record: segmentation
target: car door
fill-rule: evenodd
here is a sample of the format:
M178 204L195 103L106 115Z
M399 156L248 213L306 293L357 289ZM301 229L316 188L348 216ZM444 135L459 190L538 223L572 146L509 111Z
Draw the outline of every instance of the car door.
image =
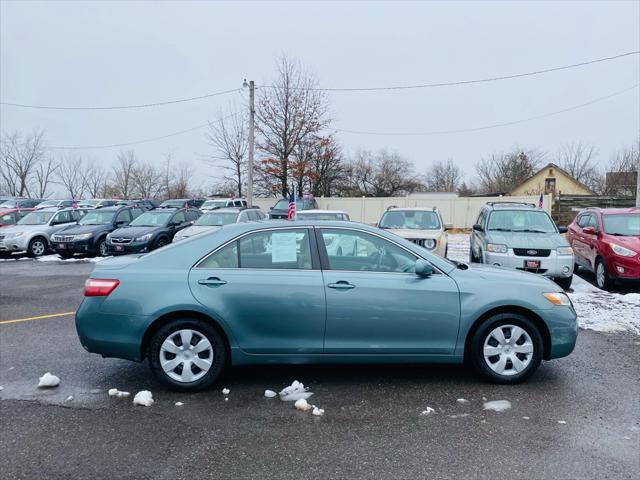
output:
M322 354L326 312L324 287L312 228L278 228L254 231L228 243L210 254L192 269L189 276L189 282L195 298L209 310L213 318L220 318L230 328L235 339L243 351L254 354Z
M601 231L596 214L590 214L589 219L587 226L594 228L595 232L594 234L584 234L585 238L585 257L588 263L591 268L595 268L595 264L598 253L598 240Z
M473 251L473 256L481 261L482 261L481 253L482 249L482 244L483 240L482 233L472 229L470 237L470 248L472 253ZM485 228L485 222L487 215L487 209L482 209L476 221L476 225L477 224Z
M54 233L59 231L68 226L75 224L77 220L73 218L71 210L65 210L57 213L52 217L49 223L49 227L48 232L50 237Z
M168 225L170 238L171 240L175 234L180 230L191 225L187 220L185 215L185 211L177 211L172 217Z
M446 275L437 271L428 278L416 276L415 268L416 255L400 246L380 236L354 229L344 228L321 228L317 236L322 260L325 291L327 302L327 321L325 337L324 352L332 354L448 354L454 352L459 326L460 309L459 292L456 283ZM353 249L340 255L327 255L326 242L355 245Z

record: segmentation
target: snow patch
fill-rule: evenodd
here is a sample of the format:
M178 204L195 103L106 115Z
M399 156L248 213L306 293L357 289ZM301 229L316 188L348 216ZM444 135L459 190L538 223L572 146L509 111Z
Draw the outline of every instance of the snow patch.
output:
M73 258L64 259L60 257L56 254L47 255L36 258L36 261L43 262L48 262L71 263L75 262L92 263L98 263L110 257L100 257L78 258L71 257Z
M227 388L223 388L222 390L222 394L224 395L228 395L230 392L231 391Z
M325 411L324 409L321 409L313 405L313 408L312 415L316 416L320 416L324 415Z
M301 398L296 401L295 400L294 406L295 408L302 411L306 411L312 408L312 406L303 398Z
M522 419L526 420L530 420L530 417L527 416L523 416Z
M279 392L280 398L283 401L296 401L302 399L306 399L310 398L314 394L311 392L307 392L308 388L304 388L304 384L295 380L292 384Z
M3 386L0 386L0 391L1 391L5 388Z
M562 420L558 420L558 424L563 424L563 425L567 423L566 421Z
M65 400L65 402L68 402L74 399L73 395L69 395Z
M467 400L463 398L459 398L455 401L460 404L464 404L469 403L469 400Z
M271 390L265 390L264 395L264 396L268 398L272 398L276 396L277 394L277 393Z
M117 388L113 388L108 390L108 396L120 398L129 397L131 393L123 391L119 391Z
M460 414L448 415L449 417L453 419L460 418L464 418L470 415L469 413L464 413Z
M154 402L151 391L144 390L139 392L135 396L133 400L133 405L139 405L148 407L152 405Z
M422 411L420 415L423 416L431 415L431 414L435 413L435 410L433 408L428 406L427 409Z
M483 406L485 410L491 410L497 412L502 412L511 409L511 402L504 400L496 400L494 401L489 401L484 403Z
M39 381L38 388L48 388L57 387L60 383L60 378L54 375L53 376L50 372L46 372L42 377L39 377Z
M184 405L184 403L182 402L175 402L175 406L178 406L179 407Z

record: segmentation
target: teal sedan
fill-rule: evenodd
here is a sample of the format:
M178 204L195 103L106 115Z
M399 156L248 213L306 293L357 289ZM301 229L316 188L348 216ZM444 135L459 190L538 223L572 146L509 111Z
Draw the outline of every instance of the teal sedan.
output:
M531 376L542 361L567 356L574 349L577 333L576 313L568 297L553 281L533 274L453 262L431 254L425 249L383 230L352 222L280 221L231 224L144 255L129 255L99 262L85 284L85 297L76 314L76 328L83 347L93 353L136 361L148 359L152 372L168 387L186 392L209 388L228 365L328 363L469 363L484 377L497 383L517 383ZM338 251L332 244L354 244L350 251Z

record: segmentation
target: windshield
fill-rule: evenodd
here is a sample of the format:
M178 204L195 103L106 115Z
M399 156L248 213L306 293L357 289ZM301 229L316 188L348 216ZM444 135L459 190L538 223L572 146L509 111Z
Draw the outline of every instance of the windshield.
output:
M383 214L379 225L381 228L396 229L440 229L440 222L437 213L433 211L388 211Z
M17 202L14 200L8 200L1 204L0 203L0 208L13 208L17 207Z
M146 212L138 217L129 224L129 226L148 226L152 227L159 226L164 226L172 216L174 212Z
M273 207L273 209L278 209L283 210L288 208L289 200L287 199L280 199Z
M187 201L185 200L168 200L161 203L160 207L183 207Z
M96 200L83 200L79 202L79 205L87 205L94 206L98 204L98 201Z
M80 225L102 225L111 224L113 219L116 212L112 211L91 211L84 216L79 222Z
M56 212L31 212L23 218L16 224L21 225L43 225L48 223L51 218Z
M57 200L49 200L42 202L37 205L39 208L41 207L54 206L58 206L56 205L60 202Z
M488 224L488 230L521 232L546 233L558 233L554 223L546 212L541 210L501 210L499 211L493 211L490 216Z
M238 213L234 212L217 212L213 213L208 213L203 215L197 219L194 223L194 225L201 226L220 226L235 223L238 215Z
M297 212L297 220L330 220L328 221L337 220L348 220L347 214L336 212Z
M214 207L218 208L220 207L224 207L228 204L226 200L207 200L209 201L205 201L202 207Z
M607 234L623 236L640 236L640 214L634 213L636 214L607 214L603 215L603 222L604 230Z

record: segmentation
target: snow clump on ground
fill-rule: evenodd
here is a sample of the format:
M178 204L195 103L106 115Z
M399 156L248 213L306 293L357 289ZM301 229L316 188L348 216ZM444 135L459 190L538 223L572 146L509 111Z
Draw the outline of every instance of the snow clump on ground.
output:
M280 399L284 401L296 401L302 399L306 399L310 398L313 394L312 392L308 392L303 383L294 380L292 384L279 392Z
M60 378L54 375L53 376L50 372L46 372L42 377L39 377L39 381L38 388L48 388L57 387L60 383Z
M154 402L151 391L144 390L139 392L135 396L133 400L133 405L139 405L148 407L152 405Z

